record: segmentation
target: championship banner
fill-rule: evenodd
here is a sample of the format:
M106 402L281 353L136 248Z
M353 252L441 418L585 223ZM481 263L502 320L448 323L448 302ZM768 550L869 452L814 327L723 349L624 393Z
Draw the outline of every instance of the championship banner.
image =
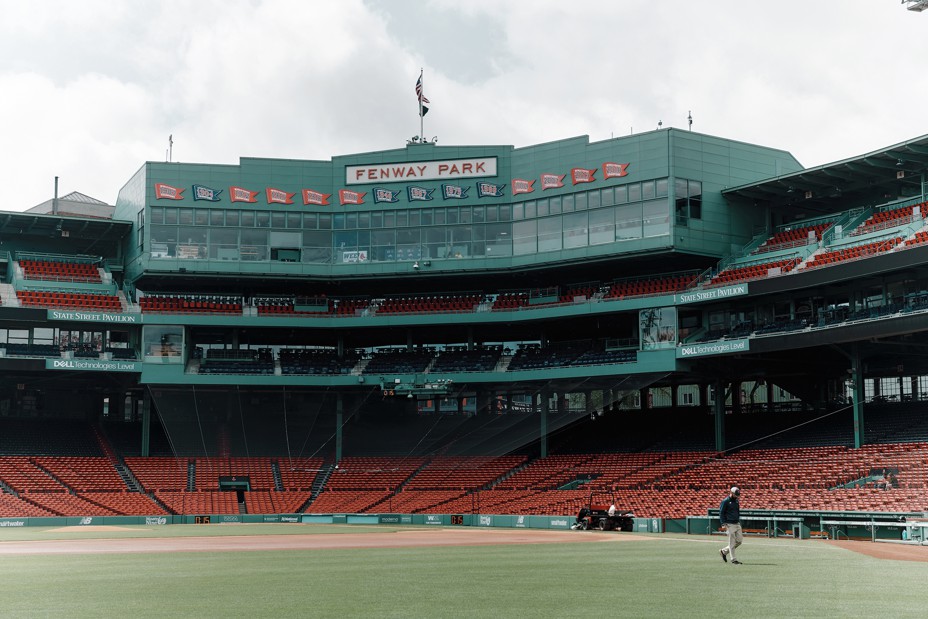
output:
M406 188L409 201L431 201L434 189L428 189L422 187L412 186Z
M164 199L179 200L183 199L182 192L183 194L184 189L175 187L161 183L155 183L155 193L156 199Z
M441 184L443 198L448 199L466 199L469 188L467 188L460 186L448 184Z
M382 188L375 188L371 191L374 203L394 203L399 201L400 190L393 190Z
M304 205L321 205L328 206L329 204L328 200L331 196L331 195L308 189L302 189L302 196Z
M486 197L502 197L505 184L500 185L489 183L479 182L476 184L477 188L477 193L479 198Z
M610 162L602 163L603 174L605 179L622 177L627 176L628 172L627 171L629 164L627 163L622 164Z
M194 201L203 201L218 202L222 190L217 190L201 185L192 185Z
M340 189L338 193L339 197L339 201L341 205L351 204L354 205L364 204L363 199L367 192L360 192L344 189Z
M541 189L544 190L555 188L560 188L564 187L563 181L566 175L548 174L541 174Z
M520 179L512 179L512 194L514 195L534 192L534 180Z
M573 168L571 172L572 183L575 185L579 183L587 183L595 181L595 169Z
M286 204L288 205L293 204L293 198L296 193L291 193L281 190L273 188L266 188L266 198L268 204Z
M257 201L256 197L259 192L253 192L244 188L235 186L230 186L229 190L229 194L231 202L239 202L256 203Z

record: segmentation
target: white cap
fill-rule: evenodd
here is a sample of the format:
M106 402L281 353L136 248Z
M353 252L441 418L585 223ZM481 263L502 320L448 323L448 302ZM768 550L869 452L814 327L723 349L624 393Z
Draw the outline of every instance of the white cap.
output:
M737 486L733 486L730 491L733 494L740 494L740 490Z

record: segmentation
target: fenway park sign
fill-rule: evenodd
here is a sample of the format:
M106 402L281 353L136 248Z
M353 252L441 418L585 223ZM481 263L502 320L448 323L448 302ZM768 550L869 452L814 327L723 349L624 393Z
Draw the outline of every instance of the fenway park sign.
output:
M346 184L355 184L434 180L449 180L479 177L492 177L497 175L497 157L458 159L451 160L377 164L346 166Z

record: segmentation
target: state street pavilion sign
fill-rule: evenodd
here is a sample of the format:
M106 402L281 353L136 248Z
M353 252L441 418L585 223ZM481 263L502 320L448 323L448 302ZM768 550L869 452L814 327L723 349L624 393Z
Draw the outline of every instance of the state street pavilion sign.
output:
M374 164L345 166L346 185L430 180L451 180L481 177L497 177L497 157L492 157L448 160Z

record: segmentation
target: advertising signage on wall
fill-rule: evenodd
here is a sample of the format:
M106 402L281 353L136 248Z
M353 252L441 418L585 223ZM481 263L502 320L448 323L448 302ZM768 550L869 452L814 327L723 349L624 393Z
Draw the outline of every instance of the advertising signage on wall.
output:
M750 347L750 340L745 338L739 339L679 346L676 350L676 356L678 359L683 358L698 357L714 355L729 354L749 351Z
M85 371L112 372L141 372L141 362L131 361L93 359L46 359L46 369Z
M737 296L743 296L748 294L748 283L743 283L725 287L713 288L688 292L678 293L674 295L674 300L675 304L681 304L724 299Z
M142 318L141 314L121 314L102 312L68 310L48 310L48 320L59 320L85 322L124 323L136 324L142 322Z
M497 175L497 157L401 163L346 166L346 184L358 184L392 182L434 180L451 180L480 177L492 177Z

